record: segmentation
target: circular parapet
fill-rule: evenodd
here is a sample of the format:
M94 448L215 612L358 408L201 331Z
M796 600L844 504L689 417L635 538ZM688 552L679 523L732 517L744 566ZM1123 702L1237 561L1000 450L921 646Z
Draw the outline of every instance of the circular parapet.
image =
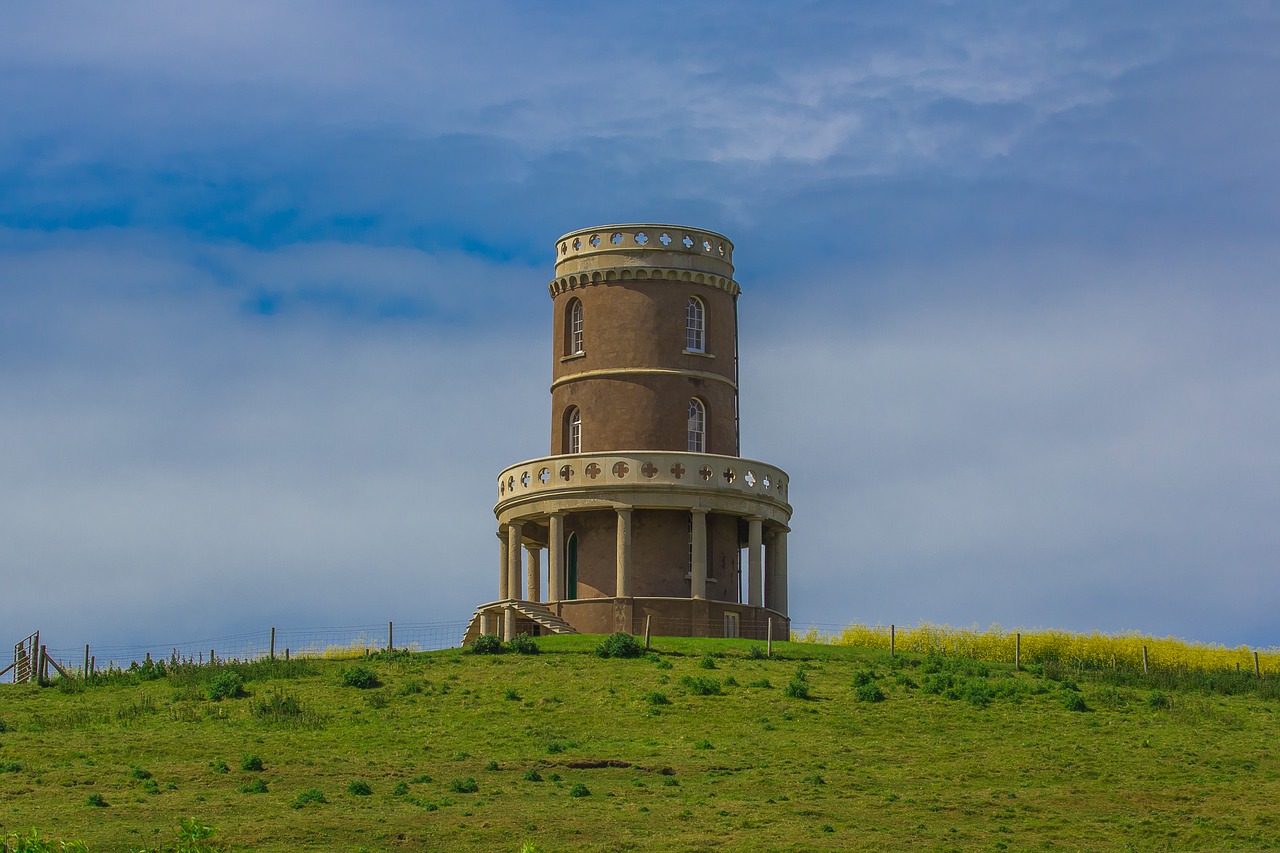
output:
M736 457L692 453L635 451L554 456L527 461L507 468L497 477L498 500L494 510L500 521L571 507L600 508L617 505L722 509L746 515L758 515L785 526L792 511L787 499L789 477L779 468L757 461Z
M717 287L736 296L740 288L733 280L733 243L717 232L680 226L655 224L600 225L566 234L556 241L556 278L548 285L552 296L569 289L613 281L642 280L686 281Z
M557 266L565 261L594 255L645 252L662 252L713 259L732 265L733 244L727 237L716 232L676 225L652 224L617 224L598 226L568 233L556 240L556 258Z

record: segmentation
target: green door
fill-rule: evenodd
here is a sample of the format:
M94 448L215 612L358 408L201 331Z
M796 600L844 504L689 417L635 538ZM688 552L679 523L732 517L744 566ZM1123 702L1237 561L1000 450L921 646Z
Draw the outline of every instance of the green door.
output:
M577 541L576 534L571 534L568 539L566 547L566 599L572 600L577 598Z

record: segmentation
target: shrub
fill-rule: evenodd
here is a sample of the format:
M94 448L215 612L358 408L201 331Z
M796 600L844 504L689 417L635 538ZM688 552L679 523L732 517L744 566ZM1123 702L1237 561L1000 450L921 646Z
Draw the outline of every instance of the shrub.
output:
M645 701L651 705L669 705L670 701L666 694L659 691L651 691L644 697Z
M591 795L589 790L583 783L579 782L573 785L568 795L575 798L585 797Z
M352 780L347 787L347 794L354 796L368 796L372 794L372 790L368 783L362 780Z
M753 660L763 660L768 658L765 647L758 645L752 645L748 652L748 657Z
M638 658L644 656L644 649L639 639L631 634L623 632L616 632L603 640L597 648L595 653L602 658Z
M381 685L376 672L372 669L363 665L356 665L342 672L342 685L362 689L372 689Z
M399 781L393 788L392 795L398 797L407 795L409 791L407 783L403 781Z
M811 698L810 688L803 667L797 669L796 673L788 684L784 689L784 695L789 698L793 698L807 700Z
M261 794L268 793L268 788L264 780L259 777L238 787L237 792L244 794Z
M1154 691L1147 697L1147 705L1153 709L1160 710L1169 708L1171 704L1170 698L1164 693L1160 691Z
M540 653L540 648L533 638L527 635L520 635L507 642L507 649L513 653L525 655L535 655Z
M25 768L21 761L13 760L8 760L6 761L0 761L0 772L14 772L12 773L22 772Z
M506 688L504 694L504 698L509 701L519 701L521 698L518 693L514 688Z
M724 679L723 684L727 687L732 686L737 687L738 683L733 675L729 675Z
M311 803L323 804L327 802L323 793L319 790L315 788L311 788L299 793L291 805L295 809L300 809Z
M982 708L990 704L995 695L985 681L975 679L966 682L960 692L960 696L974 706Z
M159 787L157 783L154 779L144 779L141 785L142 790L149 794L159 794Z
M211 766L216 773L225 774L230 772L229 766L225 760L219 759L211 764Z
M460 780L456 779L452 780L449 787L451 792L461 794L478 792L479 788L478 784L473 777L468 777L464 780Z
M499 771L500 767L499 763L495 760L490 760L485 767L485 770L490 772Z
M103 795L97 792L95 792L88 795L86 799L87 806L103 808L109 806Z
M659 659L656 665L658 669L663 670L669 670L673 668L672 664L669 660L663 659Z
M536 782L540 782L544 779L536 768L531 768L525 772L524 777L525 781Z
M1073 692L1067 692L1064 697L1064 705L1067 710L1075 712L1086 712L1090 710L1084 699L1080 694Z
M706 653L700 660L698 666L704 669L718 669L714 656L710 653Z
M216 832L216 828L210 825L202 825L193 818L181 819L175 838L175 844L173 850L177 853L214 853L218 849L206 843Z
M887 698L885 693L874 683L866 683L856 687L854 691L855 699L862 702L869 702L874 703L883 701Z
M687 675L681 678L680 683L692 693L696 695L708 696L713 695L722 695L721 683L717 680L701 676L695 677Z
M250 711L255 718L278 722L292 721L302 716L303 710L300 701L295 697L286 693L278 687L276 690L264 697L255 697L250 704Z
M262 772L264 768L261 758L255 754L250 753L243 755L240 767L242 771L251 772Z
M134 767L130 774L131 778L138 780L146 780L152 778L152 774L146 769Z
M495 634L483 634L478 637L470 644L469 649L470 653L475 654L501 654L504 650L504 646L500 638Z
M225 670L213 676L207 684L207 694L209 699L216 702L231 698L236 698L244 695L243 681L240 675L233 670Z
M859 687L873 683L874 679L874 673L868 670L861 670L853 675L853 687Z
M751 688L760 688L771 689L773 684L766 678L762 678L749 682L747 686Z

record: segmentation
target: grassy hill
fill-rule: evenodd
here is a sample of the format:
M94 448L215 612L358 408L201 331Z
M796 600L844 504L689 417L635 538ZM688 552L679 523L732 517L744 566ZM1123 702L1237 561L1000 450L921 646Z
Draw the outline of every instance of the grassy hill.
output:
M51 838L84 840L91 851L174 849L180 820L216 827L213 850L521 851L957 849L1253 849L1280 846L1280 752L1275 737L1280 711L1275 676L1178 674L1040 667L1032 673L970 660L801 643L775 643L775 659L758 659L761 643L655 638L649 657L605 660L591 653L601 638L556 637L537 640L542 654L399 653L349 661L303 660L143 669L86 685L0 687L0 835L38 830ZM356 687L371 670L377 686Z

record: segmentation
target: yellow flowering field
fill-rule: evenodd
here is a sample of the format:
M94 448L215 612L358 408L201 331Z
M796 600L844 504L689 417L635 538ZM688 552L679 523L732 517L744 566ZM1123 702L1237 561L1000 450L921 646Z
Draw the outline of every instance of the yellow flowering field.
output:
M1023 663L1042 663L1049 660L1089 668L1120 666L1141 667L1143 646L1147 648L1149 664L1152 668L1181 668L1206 671L1236 669L1251 671L1254 665L1254 651L1258 652L1261 672L1273 674L1280 672L1280 649L1229 648L1221 645L1191 642L1171 637L1159 638L1137 634L1076 633L1062 630L1006 630L995 624L987 629L954 627L927 623L914 627L895 627L895 649L906 652L946 654L999 663L1014 663L1016 634L1021 636L1021 659ZM813 628L795 637L798 641L887 650L890 644L890 626L851 625L834 634L824 634Z

